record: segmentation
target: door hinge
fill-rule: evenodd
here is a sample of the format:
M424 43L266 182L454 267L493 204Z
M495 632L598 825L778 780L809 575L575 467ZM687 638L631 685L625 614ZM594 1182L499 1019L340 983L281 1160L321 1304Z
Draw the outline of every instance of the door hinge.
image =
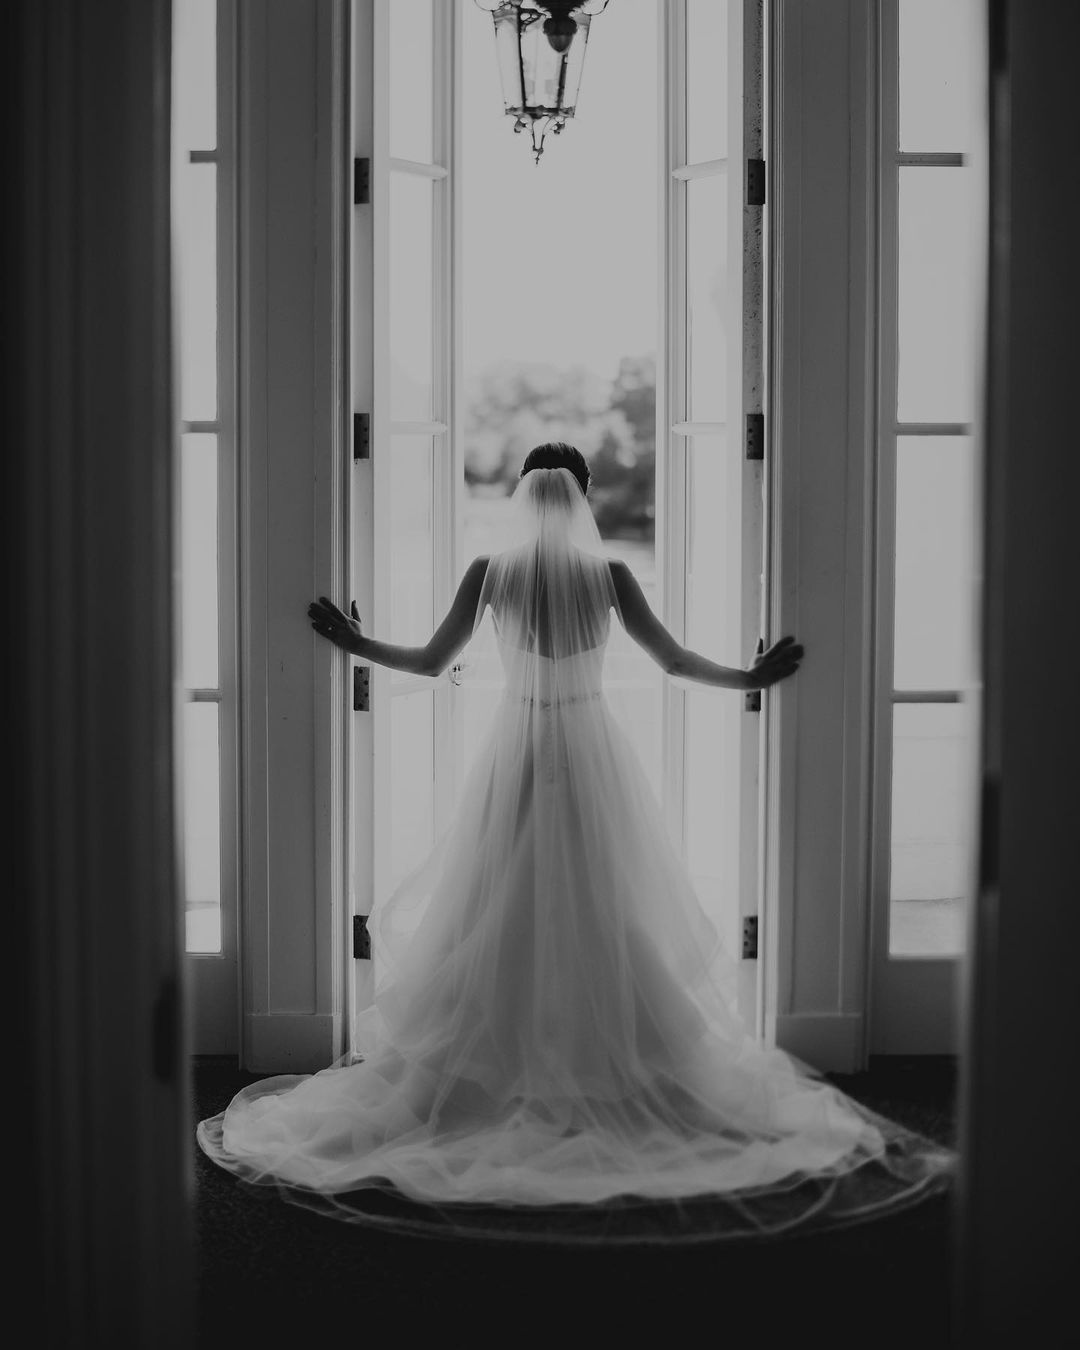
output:
M764 206L766 198L766 170L765 161L761 159L747 159L746 164L746 206Z
M367 712L371 710L370 703L370 666L356 665L353 669L353 710Z
M764 425L764 414L760 412L746 414L745 437L745 458L749 461L763 461L765 436Z
M758 955L758 915L744 915L742 925L742 947L741 954L743 959L756 959Z
M354 158L354 204L360 205L365 204L370 204L370 158Z
M368 915L353 915L353 958L367 960L371 959L371 949L370 934L367 927Z
M354 413L353 420L353 454L354 462L370 459L370 415L366 413Z

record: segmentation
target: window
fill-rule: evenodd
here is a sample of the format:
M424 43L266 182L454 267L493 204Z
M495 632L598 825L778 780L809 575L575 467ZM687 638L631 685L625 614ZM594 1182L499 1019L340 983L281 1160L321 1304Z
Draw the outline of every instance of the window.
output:
M232 204L233 162L231 101L232 5L226 0L175 0L173 7L173 221L177 341L177 379L181 678L184 692L181 726L187 950L192 956L221 957L223 969L212 976L235 992L236 862L235 457L232 303Z
M879 849L878 890L888 896L887 956L894 958L948 958L961 954L971 878L970 860L974 823L970 806L977 740L972 693L976 685L977 521L977 467L975 441L977 246L979 179L970 162L975 130L968 71L975 40L970 7L925 0L895 0L883 7L882 66L880 454L879 467L879 693L890 715L878 724L882 770L877 784L889 807L878 814L878 829L889 845Z

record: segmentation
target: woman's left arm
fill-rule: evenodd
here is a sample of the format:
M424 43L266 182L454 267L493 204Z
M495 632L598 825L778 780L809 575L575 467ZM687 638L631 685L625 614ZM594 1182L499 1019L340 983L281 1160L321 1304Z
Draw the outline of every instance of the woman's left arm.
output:
M314 630L348 652L362 659L409 673L433 677L445 670L471 637L488 561L488 557L479 557L472 562L463 577L451 606L439 627L424 646L413 647L387 643L363 634L355 602L351 603L351 618L324 596L309 606L308 613Z

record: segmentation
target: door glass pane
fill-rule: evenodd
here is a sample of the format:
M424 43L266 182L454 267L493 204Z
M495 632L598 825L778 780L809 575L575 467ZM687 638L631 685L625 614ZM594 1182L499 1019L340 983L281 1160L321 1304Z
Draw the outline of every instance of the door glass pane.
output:
M434 556L433 475L433 439L427 436L399 435L391 438L390 531L390 578L391 602L390 641L407 645L419 645L428 642L433 630Z
M176 291L179 321L180 355L179 363L180 415L185 420L214 420L217 408L217 165L201 163L182 165L176 175L176 197L173 216L176 245L177 279Z
M727 39L729 0L687 0L686 111L687 163L693 163L726 157L727 153L728 46Z
M221 951L221 851L219 795L219 710L216 703L187 703L183 710L184 881L186 898L186 947L189 952L213 953Z
M393 697L391 713L391 883L394 887L425 858L433 843L434 801L434 695L426 691Z
M976 670L976 632L977 579L974 569L975 488L973 448L969 437L900 437L897 444L894 686L899 689L954 689L968 686Z
M687 277L687 421L723 421L726 415L727 307L727 174L720 173L688 181L686 186Z
M736 532L741 501L729 492L726 436L718 434L689 438L687 443L686 476L687 491L686 594L687 609L686 640L690 647L723 664L733 664L737 658L731 647L733 635L729 607L732 599L726 548L731 534L727 523L733 512Z
M216 0L173 0L173 61L174 77L172 88L175 150L184 158L192 150L216 149Z
M626 632L618 618L613 614L604 663L604 687L611 711L634 748L659 804L663 797L661 750L662 704L664 676L659 667ZM638 582L651 609L659 615L661 608L653 540L617 537L606 542L606 552L611 557L625 562Z
M971 890L971 843L974 743L971 711L966 704L900 704L894 706L892 786L892 843L889 952L894 956L952 956L963 950L967 906Z
M433 63L432 0L393 0L389 6L389 148L392 157L428 163L432 160L433 87Z
M974 411L975 333L973 262L979 255L973 230L973 176L964 168L903 167L899 169L898 406L901 421L971 421Z
M973 6L960 0L899 0L899 122L900 148L907 151L967 151L970 147L968 70Z
M218 552L217 436L208 434L188 434L181 438L180 477L182 636L183 682L187 688L216 688L218 684Z
M717 926L729 952L733 953L739 913L739 829L737 719L742 713L741 697L719 688L698 687L687 691L685 703L685 842L688 867L704 909Z
M407 421L430 421L432 412L433 319L433 181L402 173L390 174L389 345L392 419Z

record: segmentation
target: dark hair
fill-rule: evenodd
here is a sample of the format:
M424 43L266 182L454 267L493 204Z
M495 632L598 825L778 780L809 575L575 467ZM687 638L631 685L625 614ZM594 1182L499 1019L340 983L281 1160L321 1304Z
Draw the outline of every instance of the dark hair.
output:
M534 469L545 468L566 468L573 474L580 486L583 494L587 494L591 480L591 474L586 460L579 450L565 442L549 442L537 446L530 451L523 462L519 477L523 477L527 473Z

